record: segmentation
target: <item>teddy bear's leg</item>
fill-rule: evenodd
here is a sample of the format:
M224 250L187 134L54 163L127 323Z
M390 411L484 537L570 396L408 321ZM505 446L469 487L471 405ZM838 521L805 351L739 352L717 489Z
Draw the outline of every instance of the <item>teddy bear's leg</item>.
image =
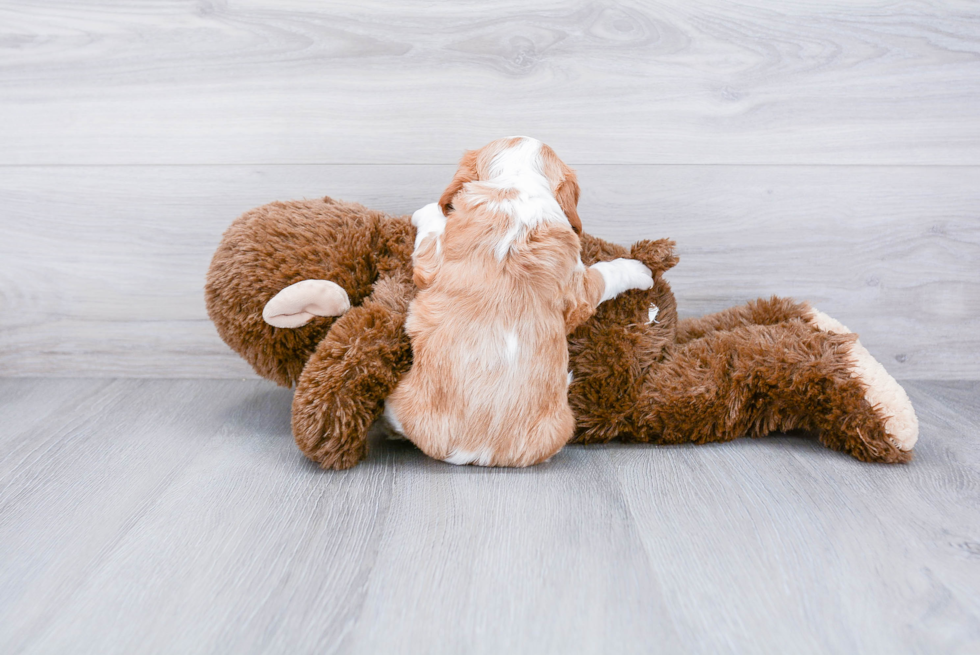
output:
M664 360L652 366L637 400L633 440L666 443L728 441L743 436L763 436L772 432L800 429L816 432L823 444L867 462L902 462L910 460L909 443L888 432L889 410L876 402L869 391L877 382L862 376L853 356L856 340L854 335L824 331L804 320L793 320L773 325L750 325L714 332L676 347Z
M867 388L866 400L887 416L886 431L895 444L902 450L908 451L914 447L918 437L918 421L910 400L902 387L867 350L856 337L846 352L851 365L852 374L859 378ZM805 319L821 331L834 334L851 334L851 331L836 320L815 308L809 308Z
M677 333L677 343L685 343L720 330L728 330L749 325L775 325L789 320L806 318L812 310L806 302L798 302L791 299L773 296L767 299L763 298L751 301L743 305L729 308L720 312L695 318L684 319L678 322Z
M381 415L384 400L411 366L410 340L403 330L408 304L415 291L414 284L400 277L380 279L369 298L361 305L353 308L335 322L305 366L297 384L292 411L292 427L295 440L304 454L324 468L343 469L352 467L365 457L368 428Z

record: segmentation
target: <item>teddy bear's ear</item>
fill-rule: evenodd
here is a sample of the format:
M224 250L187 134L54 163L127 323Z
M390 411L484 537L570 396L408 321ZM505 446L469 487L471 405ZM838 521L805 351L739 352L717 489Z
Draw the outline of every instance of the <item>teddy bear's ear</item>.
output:
M263 310L263 320L272 326L282 328L295 328L303 326L316 316L338 316L350 309L350 302L346 291L335 283L325 280L304 280L286 287L267 302Z

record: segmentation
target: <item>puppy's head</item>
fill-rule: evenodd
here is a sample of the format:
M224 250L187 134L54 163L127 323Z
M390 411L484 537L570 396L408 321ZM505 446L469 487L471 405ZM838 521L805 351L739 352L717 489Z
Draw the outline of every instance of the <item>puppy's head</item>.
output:
M580 191L574 171L561 161L549 146L528 137L509 137L496 140L477 150L466 151L452 180L441 196L439 205L446 216L453 210L453 201L468 182L501 180L518 176L542 176L575 232L581 235L582 225L577 212L577 207Z

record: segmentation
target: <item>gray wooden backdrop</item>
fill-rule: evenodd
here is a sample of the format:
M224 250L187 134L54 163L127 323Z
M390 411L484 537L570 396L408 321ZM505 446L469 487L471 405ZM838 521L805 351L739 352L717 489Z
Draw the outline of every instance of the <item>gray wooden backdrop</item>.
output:
M548 142L581 174L583 219L591 232L623 243L647 236L677 238L683 262L670 274L683 316L698 314L773 293L807 298L860 333L871 351L899 378L980 378L980 4L973 2L812 1L522 2L326 2L294 0L136 2L3 0L0 4L0 376L249 377L253 373L220 342L205 314L201 286L211 254L228 222L247 208L274 200L332 195L393 212L409 212L438 196L462 150L505 134L530 134Z

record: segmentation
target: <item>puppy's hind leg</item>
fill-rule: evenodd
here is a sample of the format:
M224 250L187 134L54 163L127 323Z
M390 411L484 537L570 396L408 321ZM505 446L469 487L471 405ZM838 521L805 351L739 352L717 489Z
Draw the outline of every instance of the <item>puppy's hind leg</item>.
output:
M575 419L569 407L565 405L557 411L540 419L529 431L525 442L513 444L509 452L499 453L494 460L493 466L527 467L547 461L561 450L571 439L574 435Z

